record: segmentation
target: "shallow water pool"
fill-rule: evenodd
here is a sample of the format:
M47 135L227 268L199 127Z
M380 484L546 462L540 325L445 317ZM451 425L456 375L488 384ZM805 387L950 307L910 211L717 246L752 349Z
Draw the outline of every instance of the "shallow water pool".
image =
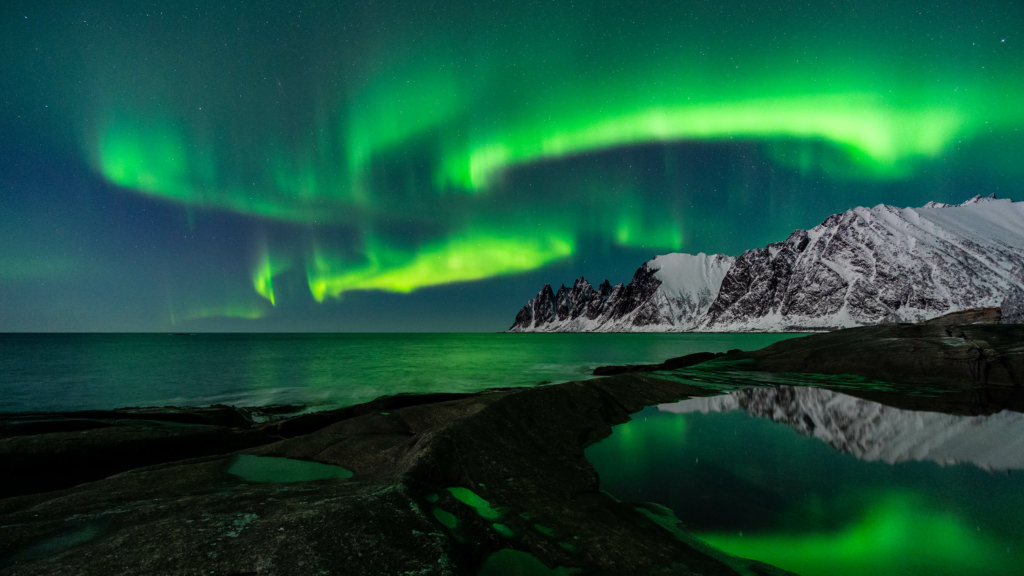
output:
M228 469L228 473L234 475L251 482L262 482L285 483L332 479L346 479L352 477L354 473L344 467L281 457L268 457L249 455L240 455L234 459Z
M1024 415L1013 412L971 417L897 409L828 390L784 386L745 390L714 398L701 398L646 409L615 429L611 437L588 448L586 454L601 476L601 488L623 501L655 502L669 507L681 522L680 528L733 555L760 560L806 576L849 575L1021 574L1024 566Z

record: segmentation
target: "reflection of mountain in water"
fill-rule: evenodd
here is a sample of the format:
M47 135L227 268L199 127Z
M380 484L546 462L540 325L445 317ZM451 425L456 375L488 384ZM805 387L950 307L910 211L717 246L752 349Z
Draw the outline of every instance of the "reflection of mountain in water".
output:
M801 434L818 438L845 452L867 461L881 460L891 464L911 460L930 460L940 464L971 463L987 470L1024 469L1024 414L1007 411L987 416L956 416L938 413L903 410L824 389L781 386L775 388L752 388L713 398L695 398L677 403L658 406L660 410L678 413L707 412L723 412L741 409L753 415L791 426Z

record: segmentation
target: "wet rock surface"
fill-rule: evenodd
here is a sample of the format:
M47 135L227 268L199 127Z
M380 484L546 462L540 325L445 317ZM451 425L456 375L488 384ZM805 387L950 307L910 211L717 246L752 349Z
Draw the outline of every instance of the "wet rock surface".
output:
M781 341L759 350L749 352L735 351L687 368L651 372L652 376L725 392L747 387L791 385L825 388L901 409L931 411L962 415L992 414L1006 409L1024 413L1024 325L980 323L974 324L947 324L945 317L920 324L892 324L840 330ZM982 320L992 322L992 314L987 312Z
M975 386L996 386L1019 390L1024 384L1024 325L994 324L970 324L948 325L932 322L921 324L891 324L842 330L781 341L755 352L737 352L726 355L719 362L731 362L741 369L768 372L855 375L878 380L905 383Z
M715 359L724 355L723 353L700 352L680 357L670 359L658 364L636 365L622 365L602 366L595 368L592 374L596 376L607 376L630 373L643 373L667 370L675 370L684 368Z

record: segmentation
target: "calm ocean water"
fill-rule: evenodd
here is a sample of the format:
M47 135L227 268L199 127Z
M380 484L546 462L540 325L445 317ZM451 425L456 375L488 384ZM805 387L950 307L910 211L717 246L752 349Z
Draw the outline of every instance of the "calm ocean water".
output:
M0 412L100 409L135 406L231 404L248 406L284 403L331 407L350 405L392 393L465 392L494 387L525 386L587 378L594 367L607 364L652 363L695 352L757 349L793 335L765 334L211 334L179 336L164 334L110 334L42 335L0 334Z

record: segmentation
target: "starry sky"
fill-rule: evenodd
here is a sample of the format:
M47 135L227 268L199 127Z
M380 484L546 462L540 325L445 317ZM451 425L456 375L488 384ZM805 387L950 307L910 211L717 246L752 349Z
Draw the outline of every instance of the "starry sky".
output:
M191 2L9 0L0 11L0 331L495 331L507 328L517 311L545 282L627 281L641 262L668 251L741 254L856 205L959 202L977 194L1024 199L1024 8L1014 1L601 1L250 1Z

